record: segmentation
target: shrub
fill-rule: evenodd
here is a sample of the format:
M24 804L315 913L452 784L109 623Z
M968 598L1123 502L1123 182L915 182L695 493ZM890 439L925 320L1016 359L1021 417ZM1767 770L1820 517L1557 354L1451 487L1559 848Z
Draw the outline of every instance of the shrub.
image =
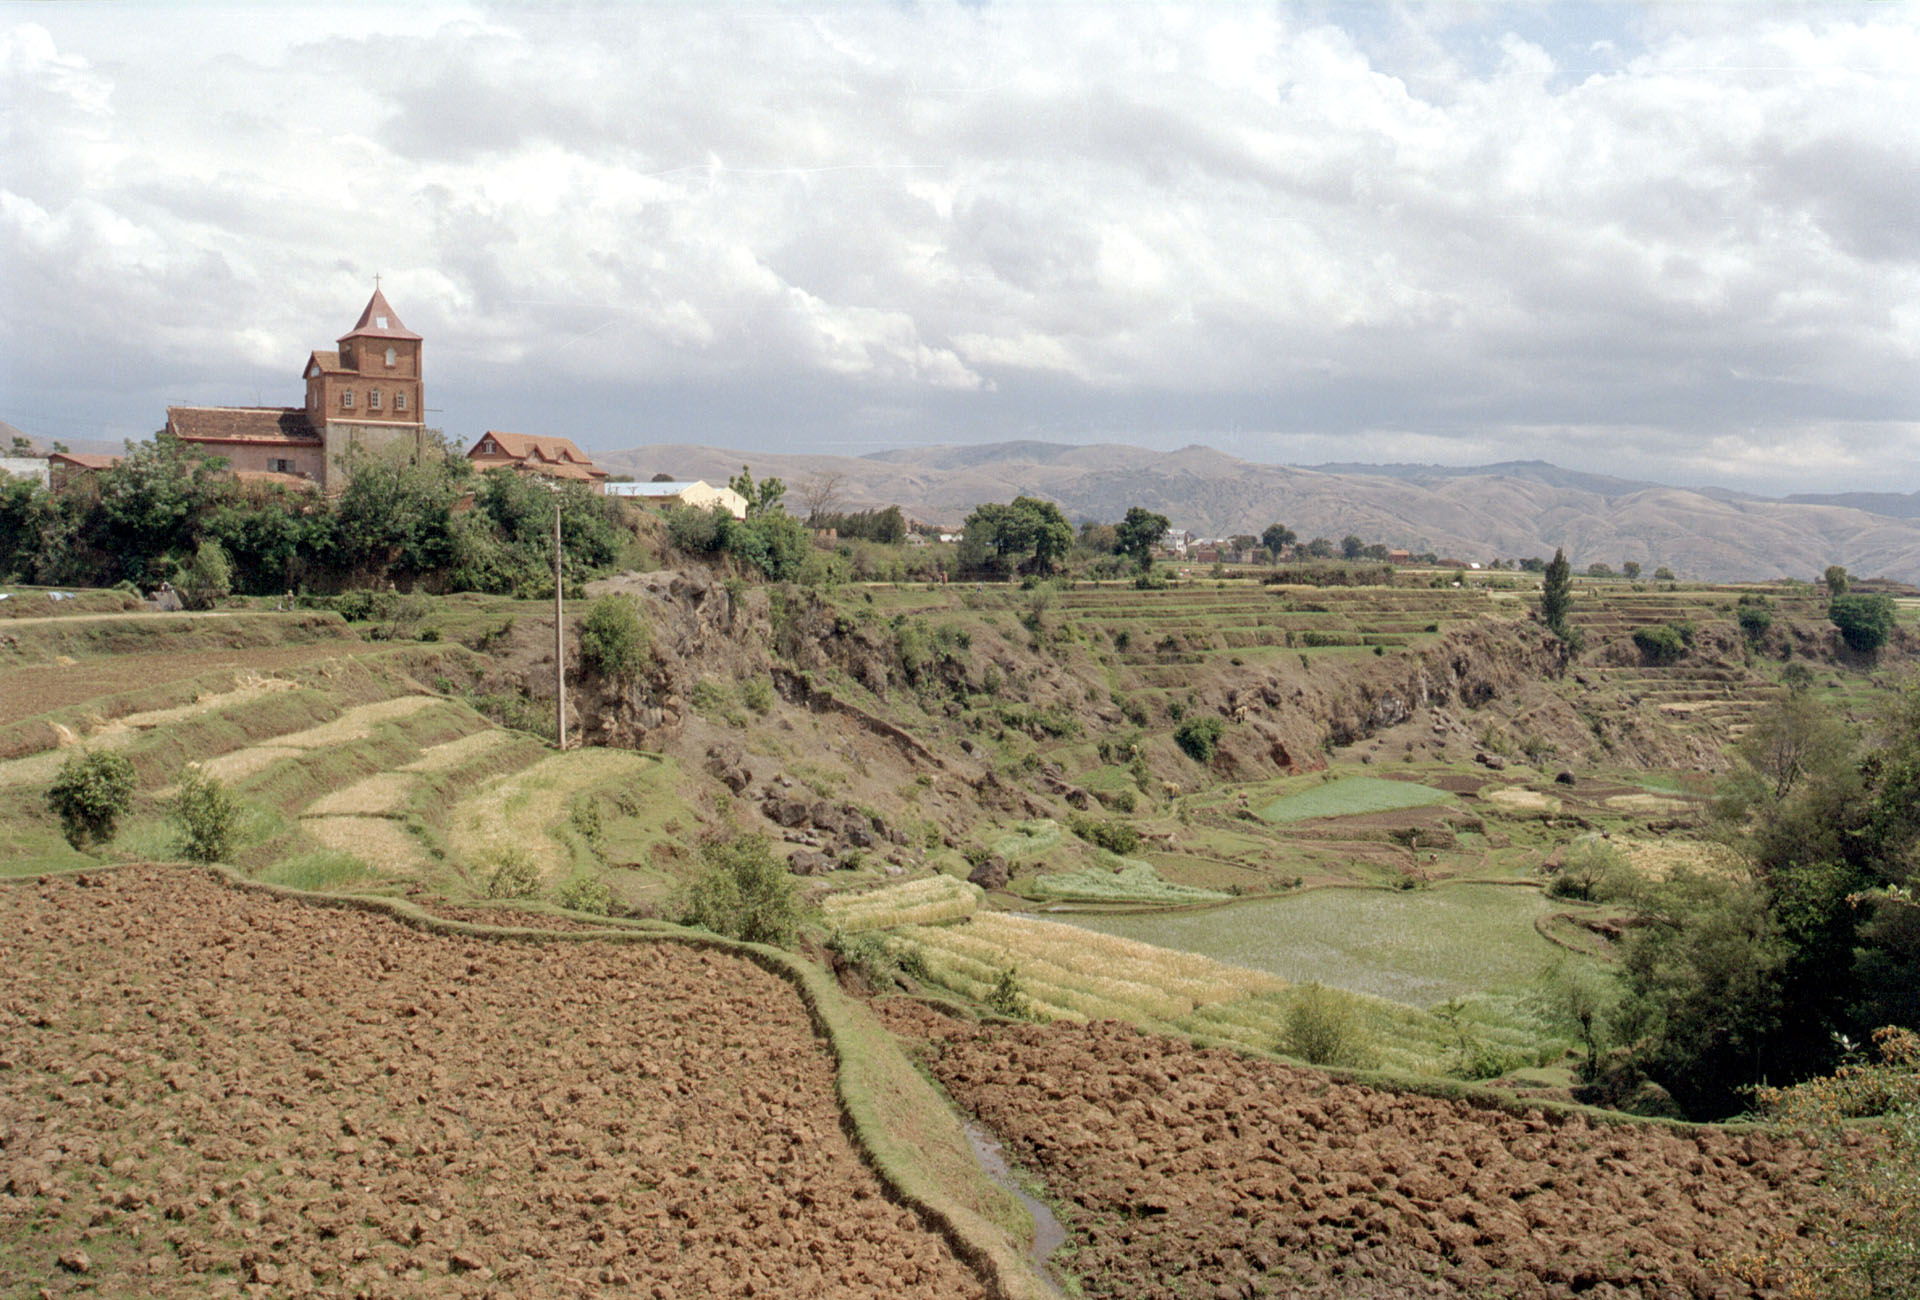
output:
M1741 596L1736 611L1736 617L1743 636L1749 645L1757 644L1771 627L1773 615L1770 603L1766 597L1749 593Z
M1217 750L1219 740L1224 731L1225 725L1222 719L1212 714L1187 719L1175 731L1174 738L1179 747L1195 761L1204 764L1212 760Z
M183 602L191 609L207 609L232 591L232 566L225 551L218 542L208 540L200 543L192 563L180 576L178 586Z
M1001 971L994 987L988 996L987 1003L990 1008L1001 1015L1019 1019L1031 1019L1033 1015L1032 1006L1014 968L1010 966Z
M789 945L797 933L802 910L793 880L773 855L764 836L741 836L729 841L712 841L702 846L701 854L706 866L702 875L689 887L680 910L682 922L750 942Z
M1315 1065L1339 1067L1361 1067L1372 1058L1371 1040L1360 1008L1350 997L1311 981L1299 989L1287 1013L1281 1045L1284 1050Z
M47 793L48 807L59 817L65 837L74 848L84 851L88 843L103 844L114 837L118 819L130 806L135 786L135 771L127 758L112 751L89 752L84 750L68 756Z
M170 809L180 825L179 851L188 859L201 862L224 861L230 854L236 834L239 810L237 801L221 782L195 766L190 768Z
M538 894L541 882L538 867L523 850L511 846L500 851L496 859L497 864L487 879L486 896L493 899L514 899L531 898Z
M1637 628L1632 635L1635 644L1651 663L1668 664L1678 659L1685 652L1686 644L1681 629L1670 624Z
M1118 855L1125 856L1134 852L1139 846L1140 838L1138 831L1128 823L1115 819L1100 819L1076 814L1069 819L1069 827L1080 838Z
M1891 597L1884 594L1844 594L1834 596L1829 605L1828 618L1839 628L1848 647L1859 653L1870 653L1879 649L1888 640L1895 623L1895 608Z
M629 684L640 676L650 652L650 638L633 598L610 593L595 600L582 621L579 634L583 661L597 675L616 684Z
M605 881L598 876L584 875L571 878L556 891L555 900L561 907L569 910L604 916L612 910L611 890Z
M763 677L756 677L745 682L741 689L742 699L749 709L758 714L765 715L772 710L774 702L774 692L770 679Z

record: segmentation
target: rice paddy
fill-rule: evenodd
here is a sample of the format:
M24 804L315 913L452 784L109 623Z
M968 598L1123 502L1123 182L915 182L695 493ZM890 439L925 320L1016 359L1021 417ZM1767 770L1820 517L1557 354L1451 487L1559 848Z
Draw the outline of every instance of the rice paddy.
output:
M1074 914L1064 919L1074 926L1178 950L1272 974L1292 982L1314 981L1417 1007L1430 1007L1454 998L1524 990L1560 952L1534 929L1535 920L1559 906L1536 890L1509 886L1464 884L1419 891L1319 889L1287 897L1252 899L1201 912L1130 915Z
M928 925L964 920L976 913L985 895L979 887L951 876L937 875L924 879L890 885L870 891L831 895L822 902L822 914L829 925L847 934L912 925Z
M1453 797L1446 792L1410 782L1368 777L1345 777L1296 793L1281 796L1258 810L1258 816L1271 823L1287 823L1318 818L1327 818L1386 812L1451 803Z

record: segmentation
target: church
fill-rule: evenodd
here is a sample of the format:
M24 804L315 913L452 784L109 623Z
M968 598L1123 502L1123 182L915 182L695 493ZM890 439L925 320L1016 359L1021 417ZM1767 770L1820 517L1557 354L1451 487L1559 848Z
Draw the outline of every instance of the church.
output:
M337 349L311 351L304 370L306 398L304 407L169 406L165 431L190 446L224 458L241 479L313 486L330 495L345 487L354 448L370 454L421 456L426 450L421 336L406 329L377 285L354 327L337 340Z

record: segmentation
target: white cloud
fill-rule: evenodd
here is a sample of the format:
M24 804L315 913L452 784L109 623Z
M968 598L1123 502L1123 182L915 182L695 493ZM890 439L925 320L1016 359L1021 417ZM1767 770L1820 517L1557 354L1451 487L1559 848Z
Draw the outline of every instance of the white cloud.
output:
M234 9L0 5L0 415L27 428L151 428L160 398L222 400L289 380L303 356L349 324L377 271L406 322L428 337L431 392L454 431L580 415L589 392L619 429L639 402L661 437L702 436L721 409L737 439L804 390L814 430L895 422L894 441L1058 431L1246 445L1257 427L1391 459L1472 459L1557 428L1555 452L1593 468L1698 479L1716 466L1788 489L1811 476L1912 461L1920 211L1920 26L1904 8L1516 7L882 7L763 11L703 6L397 7ZM1634 467L1605 450L1619 429L1633 429Z

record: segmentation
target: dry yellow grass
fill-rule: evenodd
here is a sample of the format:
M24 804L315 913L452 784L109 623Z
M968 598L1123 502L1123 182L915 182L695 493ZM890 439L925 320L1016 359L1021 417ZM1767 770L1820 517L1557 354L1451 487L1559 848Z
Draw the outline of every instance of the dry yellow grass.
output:
M306 817L333 816L377 816L393 814L403 809L414 788L417 778L393 772L382 772L329 793L307 807L302 815Z
M60 744L56 748L0 764L0 785L42 785L51 781L67 758L66 749L77 744L91 750L112 750L127 747L140 732L180 721L199 714L222 709L273 692L297 689L298 683L282 679L246 675L237 678L234 690L204 696L193 702L165 709L135 713L109 720L94 715L79 734L57 724L54 728Z
M1633 840L1616 837L1611 843L1635 870L1652 879L1664 879L1678 871L1688 870L1726 876L1737 874L1743 868L1738 855L1728 847L1719 843L1673 839L1651 840Z
M317 749L368 738L378 723L406 716L439 705L441 701L430 695L403 696L350 708L331 721L309 729L276 737L274 745L299 749Z
M488 729L423 749L417 759L401 766L399 770L411 772L437 772L451 769L508 740L508 733L498 729Z
M201 766L204 773L226 783L232 783L263 770L275 762L303 754L306 750L280 745L264 745L244 748L204 761Z
M1642 814L1663 814L1690 811L1694 806L1690 801L1648 793L1637 793L1613 796L1604 801L1607 807L1623 811Z
M822 912L828 923L848 933L963 920L976 912L985 894L977 886L951 876L939 875L930 878L886 886L866 892L831 895L822 902Z
M651 766L649 760L628 751L589 749L550 755L524 770L493 780L455 806L449 822L448 843L454 857L469 869L482 870L512 849L525 853L548 880L571 868L565 847L549 832L566 820L570 798L585 788L622 777L641 780Z
M1559 800L1536 791L1517 786L1481 789L1479 797L1495 806L1509 811L1522 812L1554 812L1560 810L1561 805Z
M347 816L303 817L300 828L324 848L349 854L383 873L401 875L419 874L431 864L422 846L395 820L379 817Z
M935 980L975 998L985 998L1004 969L1012 968L1036 1010L1048 1017L1074 1019L1116 1018L1135 1021L1174 1022L1191 1015L1197 1008L1284 990L1288 985L1274 976L1155 946L1038 919L980 911L965 925L901 930L898 941L921 949Z

